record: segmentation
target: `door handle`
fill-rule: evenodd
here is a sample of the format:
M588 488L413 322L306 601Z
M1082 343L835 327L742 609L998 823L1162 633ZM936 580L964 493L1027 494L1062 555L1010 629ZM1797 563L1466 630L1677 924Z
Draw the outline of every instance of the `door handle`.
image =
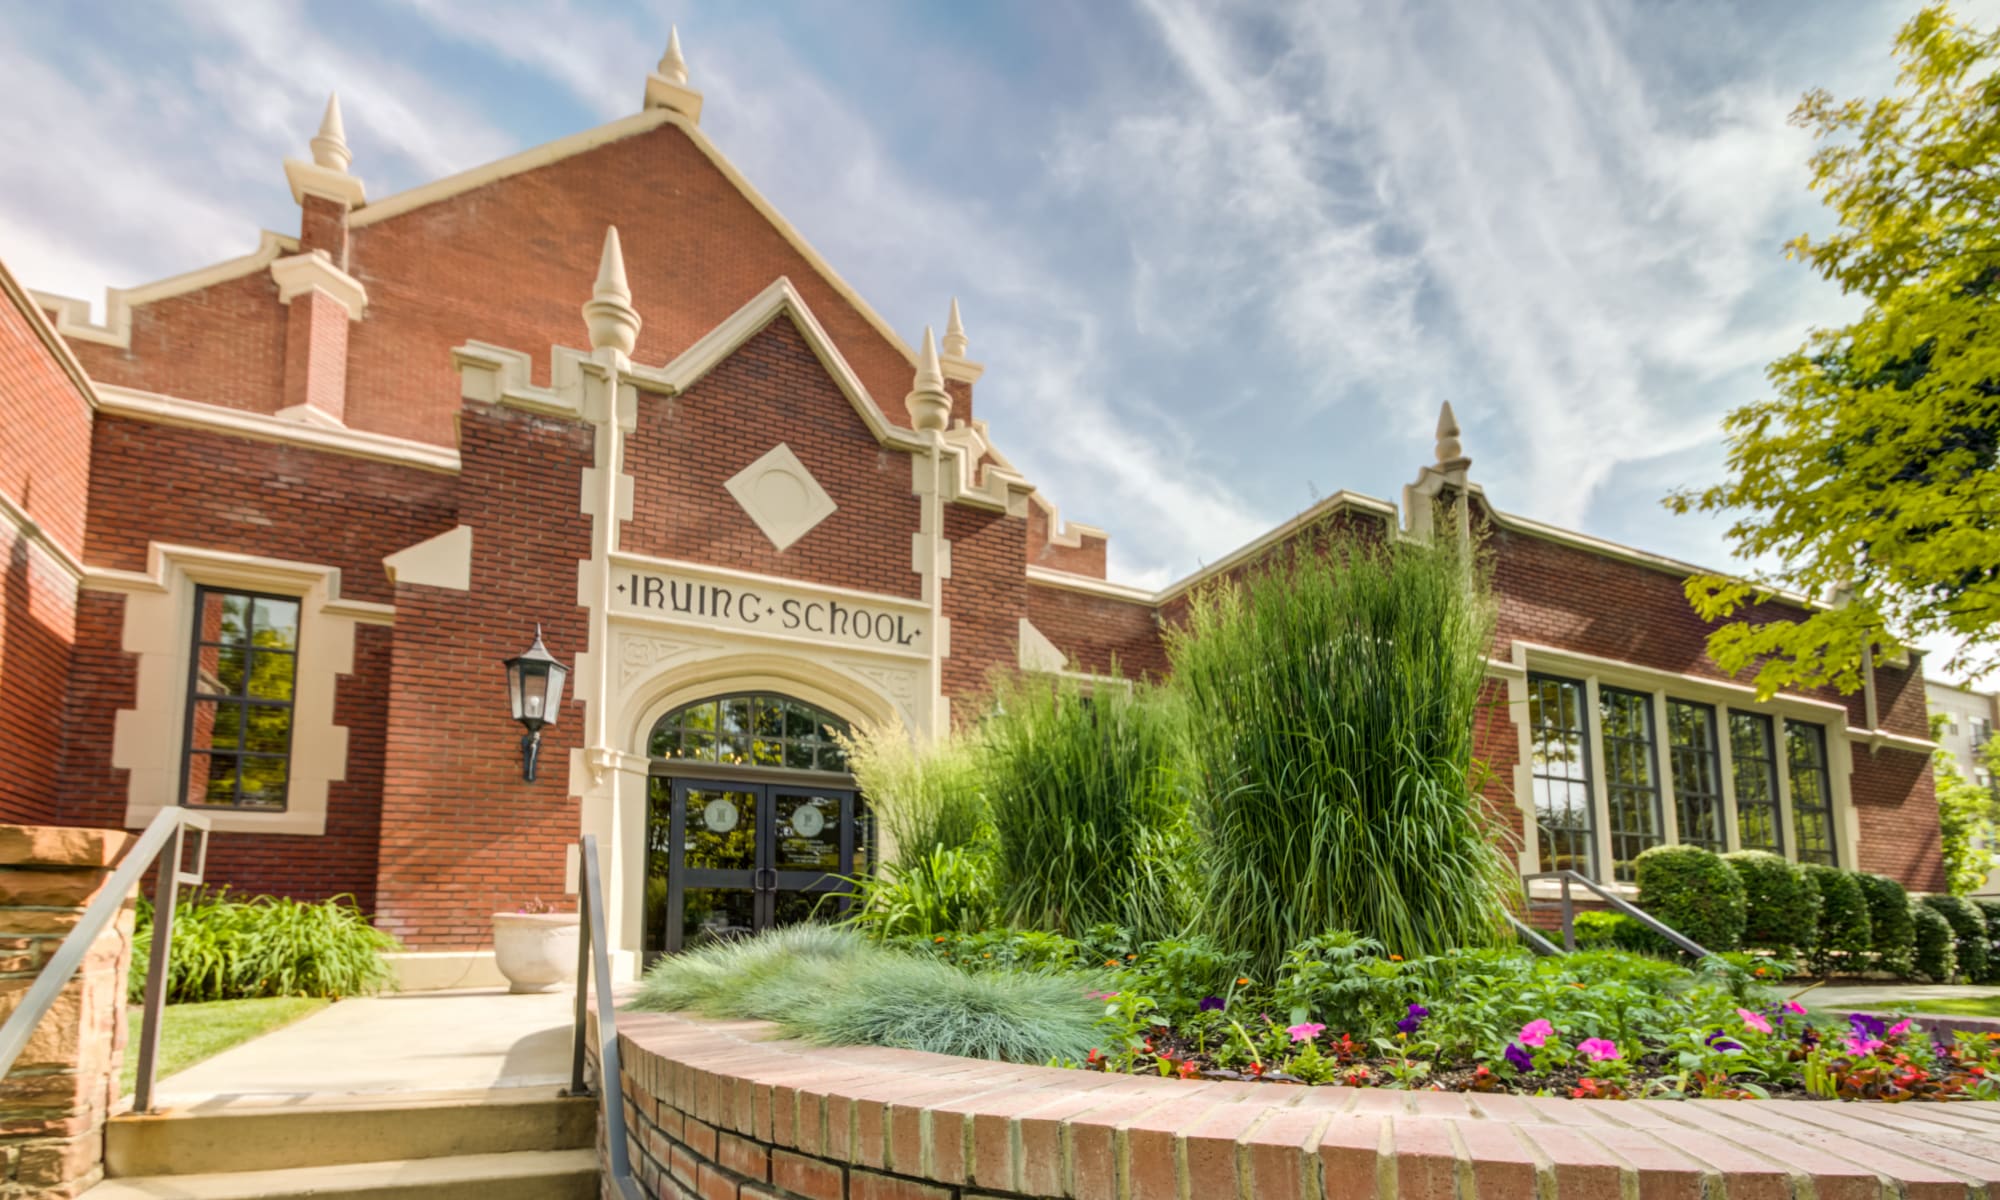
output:
M778 871L774 868L759 868L753 874L753 890L767 892L776 892L778 885Z

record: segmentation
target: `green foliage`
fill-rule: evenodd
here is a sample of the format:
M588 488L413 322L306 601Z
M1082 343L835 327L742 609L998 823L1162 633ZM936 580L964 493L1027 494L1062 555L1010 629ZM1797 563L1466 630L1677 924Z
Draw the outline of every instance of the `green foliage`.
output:
M1820 906L1820 895L1802 869L1778 855L1755 850L1730 853L1722 857L1742 884L1745 904L1745 920L1742 938L1743 946L1776 950L1809 949L1815 936Z
M852 904L850 920L882 937L925 937L984 929L994 921L997 910L993 887L991 857L975 848L935 846L923 855L903 855L900 861L883 865L875 875L850 879Z
M1877 969L1906 978L1915 970L1916 932L1911 914L1912 904L1900 882L1883 875L1857 872L1854 877L1867 905L1871 934L1871 948Z
M351 896L340 896L315 904L263 895L247 901L231 899L225 891L183 894L175 907L173 942L169 958L166 1000L168 1004L278 996L339 997L372 994L387 984L391 973L382 954L401 948L395 938L372 927ZM135 1002L142 997L153 929L151 905L141 899L127 992Z
M1641 853L1635 860L1635 872L1639 893L1637 905L1661 922L1714 953L1736 950L1741 944L1746 921L1745 889L1737 873L1717 854L1697 846L1682 844L1654 847Z
M1184 801L1179 792L1180 723L1169 693L1143 684L1099 686L1087 694L1074 679L996 677L993 686L994 708L979 730L995 832L997 889L1004 918L1016 924L1072 934L1105 922L1124 924L1145 938L1166 936L1184 927L1191 872Z
M1222 945L1240 950L1259 973L1274 973L1292 945L1326 930L1352 929L1405 956L1504 940L1504 896L1518 888L1480 806L1471 742L1482 696L1493 616L1483 577L1452 543L1375 545L1329 537L1239 581L1218 582L1194 596L1186 626L1168 631L1173 684L1187 699L1195 818L1205 883L1195 925Z
M1984 912L1962 897L1951 895L1927 895L1922 897L1922 903L1942 915L1951 928L1958 971L1970 982L1984 982L1988 980L1990 969L1989 939Z
M1311 938L1289 950L1272 992L1272 999L1293 1024L1312 1019L1343 1030L1365 1030L1368 1014L1393 1007L1401 991L1394 973L1367 969L1381 962L1384 952L1380 943L1351 933L1335 932Z
M1578 950L1619 950L1642 954L1675 953L1664 940L1641 923L1622 913L1594 911L1576 912L1572 922Z
M822 1045L882 1045L1027 1064L1084 1057L1095 1044L1101 1005L1088 998L1089 984L1085 977L1032 971L962 971L948 964L870 943L856 931L807 924L664 958L648 972L631 1007L649 1011L694 1010L710 1016L773 1020L786 1035Z
M2000 135L2000 34L1969 31L1937 4L1915 14L1896 38L1900 92L1872 103L1809 92L1792 118L1821 141L1811 158L1812 184L1839 223L1829 236L1796 238L1788 251L1866 305L1847 326L1813 330L1805 345L1768 368L1776 393L1727 416L1729 480L1669 498L1673 509L1739 514L1727 534L1739 558L1777 563L1758 583L1705 575L1687 581L1688 596L1704 619L1731 619L1710 635L1709 652L1726 671L1753 669L1760 694L1827 683L1852 693L1868 649L1880 656L1892 649L1891 627L1906 639L1937 635L1962 647L1945 669L1977 674L2000 656L2000 396L1992 350L1996 281L1991 250L2000 239L2000 176L1989 170ZM1815 596L1838 591L1844 602L1755 625L1742 618L1747 607L1773 586Z
M991 839L991 819L983 787L984 766L978 743L955 737L941 737L916 744L900 726L859 730L843 743L849 766L889 841L891 861L908 866L919 864L936 850L979 849Z
M1829 975L1839 971L1856 972L1869 965L1873 938L1868 902L1856 873L1822 864L1808 864L1802 869L1820 897L1816 935L1811 947L1810 962L1815 974Z
M1959 773L1952 755L1941 749L1933 755L1933 773L1938 807L1941 849L1949 889L1953 895L1964 895L1982 886L1994 862L1989 846L1996 838L1994 795Z
M1949 982L1955 975L1958 969L1954 930L1945 916L1936 908L1926 903L1911 901L1908 911L1914 928L1914 945L1913 966L1917 973L1935 983Z
M1988 976L1979 982L2000 982L2000 897L1974 897L1968 899L1982 915L1987 928L1988 962Z
M935 958L968 970L1013 970L1049 973L1077 971L1094 966L1097 960L1084 944L1063 935L1043 931L1002 929L987 931L889 939L884 944L904 952Z

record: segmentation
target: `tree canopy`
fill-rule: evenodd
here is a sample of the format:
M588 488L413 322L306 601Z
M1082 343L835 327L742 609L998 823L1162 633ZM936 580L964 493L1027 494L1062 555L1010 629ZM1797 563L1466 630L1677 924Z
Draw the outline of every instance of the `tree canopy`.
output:
M1727 536L1738 556L1772 566L1753 580L1708 574L1687 580L1687 596L1703 618L1723 622L1708 639L1711 656L1732 672L1753 667L1760 692L1830 683L1848 692L1859 687L1865 655L1892 652L1900 639L1947 634L1964 646L1947 668L1978 673L2000 664L2000 263L2000 33L1969 30L1942 5L1924 8L1901 29L1894 48L1902 69L1895 95L1839 101L1822 89L1806 94L1792 118L1819 142L1810 160L1812 187L1838 220L1834 233L1794 238L1786 252L1867 305L1858 319L1842 328L1812 330L1802 347L1770 364L1774 393L1727 416L1728 474L1726 482L1669 496L1669 508L1734 514ZM1748 608L1764 595L1787 592L1822 599L1823 605L1794 619L1749 619Z

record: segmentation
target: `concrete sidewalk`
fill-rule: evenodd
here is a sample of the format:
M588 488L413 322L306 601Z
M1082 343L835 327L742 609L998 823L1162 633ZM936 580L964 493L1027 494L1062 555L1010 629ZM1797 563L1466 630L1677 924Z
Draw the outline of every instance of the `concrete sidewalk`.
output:
M1875 1009L1908 1008L1924 1000L1961 999L2000 997L2000 986L1962 984L1942 985L1861 981L1850 983L1830 984L1811 989L1801 997L1803 1003L1819 1008L1864 1008Z
M324 1100L341 1096L479 1091L500 1088L560 1086L569 1080L574 996L569 990L519 996L498 990L408 993L344 1000L288 1026L225 1051L159 1083L160 1103L179 1110Z

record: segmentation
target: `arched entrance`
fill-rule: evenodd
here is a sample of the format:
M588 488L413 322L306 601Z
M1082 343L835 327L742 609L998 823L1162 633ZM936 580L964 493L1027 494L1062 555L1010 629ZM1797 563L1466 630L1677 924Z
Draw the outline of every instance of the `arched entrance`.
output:
M647 959L793 922L834 917L845 911L845 879L871 868L873 826L837 738L849 731L848 722L820 707L778 692L754 691L712 696L676 707L656 721L646 741L650 765L643 947Z

